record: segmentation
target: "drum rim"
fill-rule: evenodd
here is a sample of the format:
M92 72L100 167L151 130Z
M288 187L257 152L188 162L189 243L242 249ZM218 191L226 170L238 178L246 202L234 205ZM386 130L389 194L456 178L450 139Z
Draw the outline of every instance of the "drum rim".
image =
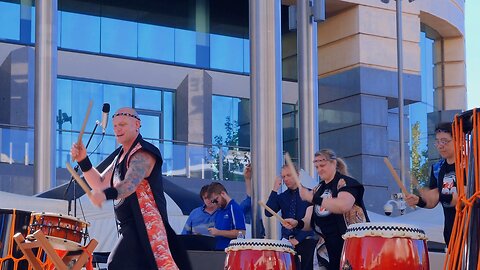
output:
M376 236L386 238L401 237L424 240L428 239L426 235L425 231L416 226L409 224L396 223L388 222L368 222L366 223L360 223L350 224L347 228L346 233L342 236L344 239L351 238L358 238L368 236Z
M86 221L80 219L76 217L67 215L66 214L49 212L32 212L31 215L32 218L39 216L58 217L64 219L66 219L82 223L84 226L82 227L86 227L90 226L90 223Z
M250 250L268 250L286 252L293 254L295 254L294 248L292 244L288 241L271 239L231 239L229 246L224 250L227 252L231 251Z

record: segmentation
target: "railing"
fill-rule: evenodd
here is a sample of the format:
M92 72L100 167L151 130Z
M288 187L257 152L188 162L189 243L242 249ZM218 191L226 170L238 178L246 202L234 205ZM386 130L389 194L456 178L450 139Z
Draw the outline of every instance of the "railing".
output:
M160 149L163 157L163 174L169 176L180 176L188 178L193 178L236 181L243 181L243 167L250 162L249 148L234 146L192 143L181 141L144 138ZM0 163L34 165L34 129L30 127L1 124L0 129ZM118 145L113 135L106 134L103 139L101 133L95 133L87 150L93 164L97 164L108 156ZM72 144L78 137L78 131L65 130L57 131L57 149L55 157L57 167L64 168L67 161L72 161L69 151ZM84 144L91 133L85 131Z

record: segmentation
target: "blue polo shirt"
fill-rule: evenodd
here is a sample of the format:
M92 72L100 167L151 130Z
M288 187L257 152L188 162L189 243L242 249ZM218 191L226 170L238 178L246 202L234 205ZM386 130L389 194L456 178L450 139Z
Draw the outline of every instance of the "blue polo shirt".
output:
M217 211L215 219L215 228L219 230L246 230L244 214L240 206L232 199L227 205L226 207L218 210ZM226 237L220 236L216 236L216 243L215 250L223 250L228 246L231 239Z
M207 228L214 227L215 223L215 218L217 211L216 211L211 214L205 211L205 204L203 206L193 209L190 214L186 222L182 231L182 235L202 234L203 235L211 236L211 235Z

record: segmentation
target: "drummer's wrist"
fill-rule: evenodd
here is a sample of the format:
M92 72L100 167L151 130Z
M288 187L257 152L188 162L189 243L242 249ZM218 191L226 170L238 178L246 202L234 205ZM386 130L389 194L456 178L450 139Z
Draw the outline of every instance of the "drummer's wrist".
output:
M106 188L108 189L103 190L104 194L105 194L106 200L113 200L117 199L118 195L118 191L117 189L113 187Z
M296 220L297 222L297 226L294 228L299 229L300 229L300 230L304 228L305 224L303 220L299 219L301 220Z
M93 166L88 156L85 157L85 158L80 161L78 161L78 164L82 172L86 172L90 170Z
M422 208L426 207L426 203L422 198L420 195L418 198L418 202L416 204L417 206Z

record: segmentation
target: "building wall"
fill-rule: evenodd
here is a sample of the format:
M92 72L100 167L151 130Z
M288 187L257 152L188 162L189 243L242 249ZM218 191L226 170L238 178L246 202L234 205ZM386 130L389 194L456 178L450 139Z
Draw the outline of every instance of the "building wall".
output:
M389 198L391 193L400 191L383 161L388 156L395 168L399 169L399 147L397 69L396 26L395 1L387 5L376 1L341 1L356 4L328 16L326 21L318 24L318 67L319 89L320 148L326 147L334 149L338 155L346 158L351 170L351 174L366 185L366 203L370 209L380 212L384 202ZM463 1L416 1L412 3L403 0L403 31L404 77L403 88L405 105L422 101L420 57L420 33L422 24L427 25L439 33L435 40L434 68L435 108L442 110L464 110L466 106L465 65L463 13ZM407 155L405 162L406 168L410 168L409 147L410 126L408 112L404 115L405 135L406 141L402 143ZM292 53L286 55L287 63L293 67ZM430 116L430 121L448 118Z

